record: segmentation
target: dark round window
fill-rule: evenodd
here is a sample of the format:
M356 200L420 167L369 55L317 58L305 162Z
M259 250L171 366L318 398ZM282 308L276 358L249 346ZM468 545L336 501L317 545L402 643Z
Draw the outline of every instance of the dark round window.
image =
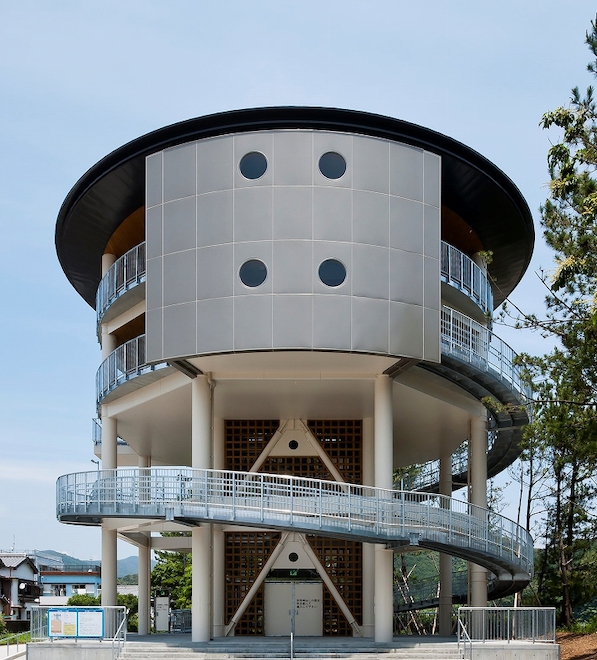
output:
M295 439L289 441L288 445L291 450L295 450L298 448L299 444Z
M322 282L328 286L333 287L339 286L346 280L346 268L341 262L335 259L327 259L320 264L318 271L319 277Z
M260 285L265 281L267 274L267 266L261 261L256 259L252 259L245 262L241 267L239 271L239 276L243 284L249 287L256 287Z
M243 156L240 162L239 167L242 174L245 178L253 180L262 176L265 172L267 168L267 159L261 152L250 152Z
M319 160L319 169L324 176L329 179L338 179L342 177L346 170L346 162L343 156L336 152L327 152L321 156Z
M291 552L288 557L288 558L290 562L294 563L299 560L297 559L299 558L297 553L293 552Z

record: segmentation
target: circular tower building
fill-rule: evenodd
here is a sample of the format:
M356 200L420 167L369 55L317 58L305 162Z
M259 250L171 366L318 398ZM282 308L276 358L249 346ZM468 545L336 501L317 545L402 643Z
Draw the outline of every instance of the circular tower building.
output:
M65 523L102 525L102 599L107 606L116 602L116 538L122 538L139 547L140 632L148 632L150 549L175 549L193 553L192 638L199 641L226 635L288 635L293 609L296 635L367 635L379 641L391 640L393 620L393 552L415 547L441 551L440 629L449 633L452 599L451 556L470 560L469 603L486 605L488 585L494 595L522 588L532 574L532 540L518 525L486 511L486 479L507 467L518 456L527 395L511 349L492 333L491 314L519 282L530 260L534 238L532 219L521 193L501 171L479 154L442 134L403 121L360 112L325 108L284 107L243 110L197 118L163 128L128 143L92 167L71 190L60 211L56 232L57 255L70 282L87 303L95 307L102 360L97 375L96 455L102 458L102 471L59 477L57 511ZM451 499L453 488L469 487L469 504ZM163 531L184 531L183 537L162 537Z

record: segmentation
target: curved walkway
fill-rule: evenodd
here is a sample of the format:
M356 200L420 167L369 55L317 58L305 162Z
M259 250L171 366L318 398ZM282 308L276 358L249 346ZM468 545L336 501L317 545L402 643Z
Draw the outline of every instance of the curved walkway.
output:
M465 502L436 494L388 490L358 485L277 475L199 469L178 468L117 469L64 475L57 480L57 516L60 521L81 524L100 524L103 518L141 518L175 520L191 524L214 522L296 531L382 544L392 547L412 545L444 552L484 566L496 575L501 594L520 589L531 579L533 568L533 540L522 527L503 517Z

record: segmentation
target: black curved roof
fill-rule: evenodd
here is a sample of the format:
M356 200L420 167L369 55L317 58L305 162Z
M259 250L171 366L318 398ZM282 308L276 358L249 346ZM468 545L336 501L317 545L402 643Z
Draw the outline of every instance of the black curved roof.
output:
M109 154L84 174L66 197L58 216L55 239L59 261L71 284L91 306L95 306L95 295L101 276L101 257L111 235L125 218L144 204L145 186L145 157L154 152L200 138L259 130L295 128L343 131L385 138L425 149L442 156L442 202L467 221L493 256L490 271L498 286L494 291L495 305L499 305L521 279L530 261L534 243L534 229L531 213L519 190L503 172L480 154L461 143L427 128L404 121L370 113L332 108L306 107L268 107L232 111L195 118L167 126L135 139Z

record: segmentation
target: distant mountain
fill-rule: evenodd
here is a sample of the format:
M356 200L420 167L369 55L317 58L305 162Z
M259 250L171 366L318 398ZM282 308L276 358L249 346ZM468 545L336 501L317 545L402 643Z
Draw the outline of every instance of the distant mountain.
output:
M93 563L101 563L97 560L81 560L63 553L58 552L53 550L42 550L36 552L37 556L42 559L46 557L49 559L53 559L66 565L77 565Z
M131 556L126 558L118 560L117 565L117 577L124 577L125 575L129 575L138 574L138 556Z
M79 565L92 563L97 564L101 564L100 560L81 560L71 556L51 550L44 550L37 553L42 559L45 557L61 562L66 565ZM134 575L138 574L138 556L130 556L117 561L117 578L129 575ZM152 569L155 564L155 560L152 560Z

